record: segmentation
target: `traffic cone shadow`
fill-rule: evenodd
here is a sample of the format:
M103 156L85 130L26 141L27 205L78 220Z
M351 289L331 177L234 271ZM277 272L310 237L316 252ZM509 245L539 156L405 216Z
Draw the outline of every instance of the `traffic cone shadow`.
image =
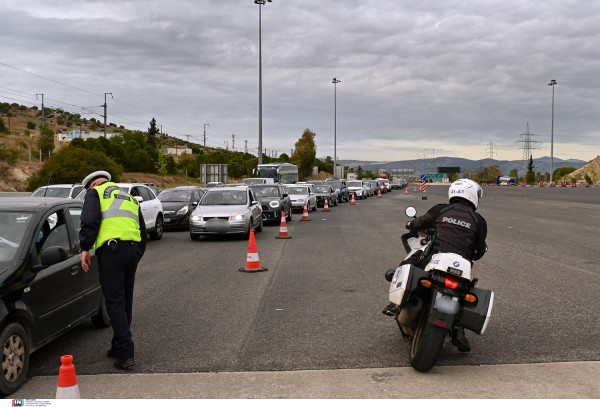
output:
M65 355L61 357L61 365L59 369L59 374L56 395L55 399L81 399L73 362L73 355Z
M266 271L269 269L261 267L260 263L253 229L251 229L250 234L246 264L246 268L240 268L239 271L242 272L257 272Z
M276 239L289 239L293 237L288 235L287 225L285 215L285 213L282 209L282 213L281 217L279 234L280 235L276 236Z

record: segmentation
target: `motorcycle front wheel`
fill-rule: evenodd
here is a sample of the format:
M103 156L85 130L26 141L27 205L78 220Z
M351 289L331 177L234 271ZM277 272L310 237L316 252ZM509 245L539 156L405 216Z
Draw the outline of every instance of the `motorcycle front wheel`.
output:
M419 317L420 318L411 344L410 359L411 366L416 370L422 372L427 372L434 366L441 353L447 333L446 329L428 323L428 309L425 309Z

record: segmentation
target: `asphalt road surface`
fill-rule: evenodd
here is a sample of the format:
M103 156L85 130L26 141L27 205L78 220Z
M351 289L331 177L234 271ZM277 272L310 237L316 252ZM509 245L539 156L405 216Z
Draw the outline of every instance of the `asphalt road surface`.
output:
M309 213L310 221L303 221L297 212L287 226L292 239L278 240L279 226L267 226L255 236L261 265L269 270L252 274L238 271L246 266L248 240L233 238L204 238L192 242L187 231L166 231L161 241L150 241L137 273L132 331L136 348L136 374L218 372L289 372L352 369L380 369L408 367L409 346L403 342L393 319L380 313L387 304L388 283L384 278L385 270L396 267L405 255L400 239L407 219L403 209L414 205L420 215L435 204L447 201L447 186L430 186L425 195L410 188L363 200ZM488 253L474 265L473 275L479 278L479 287L492 289L496 293L492 319L484 336L466 332L473 350L465 355L448 343L430 376L455 367L600 361L600 324L598 318L600 219L600 188L485 187L479 211L488 223ZM31 356L29 378L57 375L61 355L73 354L78 375L122 375L105 355L110 343L111 329L94 329L91 322L79 326ZM599 397L596 368L595 386L590 394Z

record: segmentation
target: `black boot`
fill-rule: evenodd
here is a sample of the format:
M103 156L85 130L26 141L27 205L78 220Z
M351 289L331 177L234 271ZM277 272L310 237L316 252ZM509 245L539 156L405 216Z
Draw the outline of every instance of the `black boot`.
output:
M390 316L397 316L400 312L400 307L393 303L391 303L381 312L385 315Z
M460 352L469 352L471 349L469 343L466 338L464 328L458 326L453 328L452 335L452 344L456 346Z

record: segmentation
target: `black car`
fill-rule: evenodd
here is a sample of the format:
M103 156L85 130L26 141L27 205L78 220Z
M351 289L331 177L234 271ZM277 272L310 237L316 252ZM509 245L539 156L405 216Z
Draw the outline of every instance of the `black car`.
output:
M191 186L191 187L183 186L163 190L157 197L161 202L163 207L164 221L164 229L175 228L183 228L187 229L189 226L189 217L206 191L204 188Z
M344 201L348 202L350 198L348 189L346 183L347 182L343 179L334 178L330 178L326 180L327 184L331 185L334 190L338 193L338 202L344 202Z
M317 201L317 207L324 207L326 198L329 206L338 206L338 195L335 191L330 185L326 184L315 184L314 187L314 191Z
M281 185L275 184L256 184L248 187L253 192L256 199L258 199L262 207L263 221L267 222L270 221L279 225L282 215L282 210L285 214L286 221L292 221L292 206L290 198Z
M30 354L76 325L91 317L94 324L99 327L110 326L99 281L97 258L92 251L92 265L87 273L82 270L80 258L79 228L83 202L79 200L60 198L28 198L0 198L0 297L2 302L0 309L0 342L3 348L2 361L2 371L0 375L0 393L5 396L15 392L25 380L29 366Z

